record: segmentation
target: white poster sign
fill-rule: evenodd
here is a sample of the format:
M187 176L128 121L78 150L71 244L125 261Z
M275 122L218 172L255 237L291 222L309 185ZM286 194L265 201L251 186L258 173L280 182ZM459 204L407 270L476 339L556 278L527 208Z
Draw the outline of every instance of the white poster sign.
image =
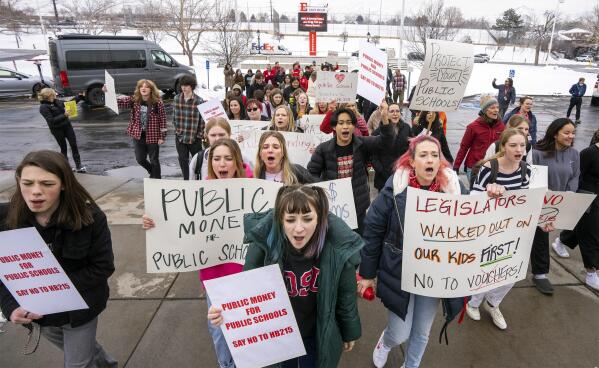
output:
M357 87L357 94L363 97L378 106L385 97L386 92L387 70L387 53L377 48L373 43L363 42L360 44L359 59L359 67Z
M328 72L322 71L318 73L318 77L315 83L316 87L315 92L315 98L317 102L329 102L334 100L340 103L346 103L350 102L355 103L356 97L358 75L356 73L340 72Z
M212 304L222 309L223 324L220 326L236 366L240 368L256 368L270 365L306 354L303 343L282 276L280 267L276 264L206 281L204 284Z
M306 91L306 95L307 94L310 106L316 107L316 92L314 86L315 86L315 82L314 82L311 77L308 82L308 90Z
M2 282L23 309L33 313L44 315L89 308L38 232L33 228L24 228L15 230L0 232L0 273Z
M201 115L206 123L210 118L219 117L219 116L224 118L228 121L229 120L220 100L216 99L212 99L199 105L197 107Z
M105 80L106 92L104 93L105 99L105 106L109 108L113 111L118 115L119 111L117 100L115 87L115 83L113 77L109 74L107 70L105 70Z
M531 172L529 188L542 188L540 187L547 188L548 186L548 170L547 166L539 165L531 165Z
M297 121L297 125L303 130L305 134L325 135L326 134L320 131L320 126L325 116L324 114L320 114L316 115L305 115ZM332 138L332 135L327 135L327 137Z
M510 191L501 197L493 199L485 195L453 195L420 190L408 187L405 214L403 249L402 289L411 293L433 297L461 297L485 292L506 284L513 283L525 278L532 243L545 192L544 188Z
M591 194L568 192L547 191L545 195L539 221L539 226L549 222L553 222L553 226L557 229L569 230L573 230L579 220L594 200L597 195Z
M352 187L351 178L343 178L345 179L340 179L315 183L314 186L319 186L325 190L329 199L329 211L339 217L347 223L350 228L354 229L358 228L357 216L355 206Z
M450 111L457 110L462 99L473 69L473 45L450 41L427 39L424 64L409 109L414 110L439 111Z
M245 132L258 131L270 124L270 121L261 121L239 120L229 120L229 122L231 129L232 136L234 137Z
M243 214L263 212L273 207L280 183L254 179L226 179L193 181L144 179L145 213L154 220L156 226L146 232L146 246L147 272L152 273L193 271L224 263L244 263L247 246L243 244L244 231Z

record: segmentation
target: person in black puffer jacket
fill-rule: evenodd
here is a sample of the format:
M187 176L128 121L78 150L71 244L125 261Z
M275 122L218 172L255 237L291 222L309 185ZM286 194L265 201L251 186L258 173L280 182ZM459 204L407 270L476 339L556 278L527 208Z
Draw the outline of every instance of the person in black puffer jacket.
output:
M448 162L453 163L453 157L450 151L446 137L443 131L443 127L441 122L439 118L439 113L432 111L421 111L417 122L412 128L412 136L418 136L425 128L430 132L429 136L430 135L434 137L440 142L442 151L444 157Z
M56 92L50 88L43 88L40 92L38 97L40 101L40 106L39 111L46 121L50 129L51 133L55 138L60 148L61 152L68 161L67 150L67 140L71 148L71 151L77 172L86 172L86 168L82 166L76 140L75 134L69 118L68 112L65 111L64 103L56 98ZM77 103L83 98L79 94L75 99Z

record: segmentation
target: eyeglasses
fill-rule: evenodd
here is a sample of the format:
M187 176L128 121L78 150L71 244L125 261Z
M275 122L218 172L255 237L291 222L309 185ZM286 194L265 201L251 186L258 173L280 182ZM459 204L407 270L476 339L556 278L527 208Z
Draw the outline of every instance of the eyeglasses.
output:
M247 111L252 112L259 110L260 109L256 107L254 108L248 108Z

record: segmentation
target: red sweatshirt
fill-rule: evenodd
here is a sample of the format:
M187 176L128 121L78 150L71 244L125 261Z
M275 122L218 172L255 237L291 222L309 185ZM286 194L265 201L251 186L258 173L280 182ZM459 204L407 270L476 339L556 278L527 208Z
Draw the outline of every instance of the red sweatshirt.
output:
M498 119L491 125L485 121L484 116L479 116L478 118L467 126L465 133L461 141L459 150L454 161L454 169L459 169L465 157L465 165L467 168L471 168L480 160L484 158L487 148L494 142L498 140L505 127L502 121Z

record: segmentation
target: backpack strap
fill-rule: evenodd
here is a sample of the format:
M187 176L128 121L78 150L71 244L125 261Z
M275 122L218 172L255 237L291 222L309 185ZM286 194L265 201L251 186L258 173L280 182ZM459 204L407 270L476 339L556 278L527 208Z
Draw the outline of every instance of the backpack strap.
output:
M491 166L491 172L490 179L488 184L491 184L496 182L497 176L499 169L499 164L497 159L490 159L489 162Z
M204 158L205 150L202 150L198 152L198 156L194 170L195 178L197 180L201 180L204 179L200 177L201 175L201 170Z
M521 177L521 185L523 185L526 179L527 165L527 163L523 160L520 161Z

